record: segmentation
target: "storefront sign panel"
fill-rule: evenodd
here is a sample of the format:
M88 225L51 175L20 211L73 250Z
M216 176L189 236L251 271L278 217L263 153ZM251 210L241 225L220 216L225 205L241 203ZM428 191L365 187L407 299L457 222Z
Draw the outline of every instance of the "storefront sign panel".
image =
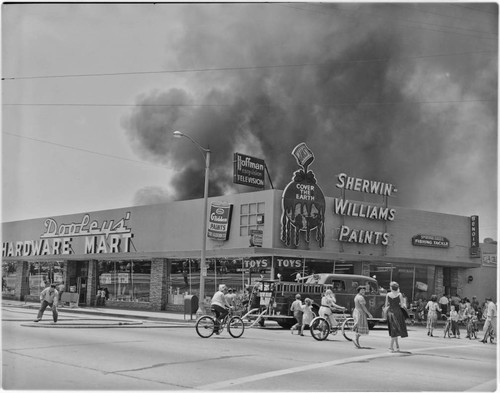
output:
M476 215L470 217L471 242L470 255L471 257L476 258L480 258L479 237L479 217Z
M412 237L412 244L415 246L420 246L440 248L449 248L449 240L444 237L431 235L418 234L418 235Z
M91 220L90 214L86 214L77 222L59 224L54 218L49 218L44 221L45 229L38 240L27 240L7 242L2 243L2 257L64 255L85 254L127 253L131 251L132 230L128 227L126 222L130 219L131 213L127 212L124 217L117 221L113 220ZM83 250L78 249L77 245L83 246ZM77 242L77 237L84 240Z
M265 161L257 158L238 153L234 153L233 183L245 185L261 189L264 189L265 185Z
M302 169L295 171L292 180L286 187L283 193L282 200L281 239L287 246L298 246L301 233L305 233L305 241L309 244L312 231L316 231L316 239L320 248L324 246L325 230L325 215L326 203L324 195L317 182L314 173L307 168L314 161L314 156L311 150L307 147L305 143L301 143L295 147L292 153L295 157Z
M213 202L211 205L209 222L208 227L207 237L216 240L221 240L225 241L228 240L231 220L232 214L232 204L228 204Z

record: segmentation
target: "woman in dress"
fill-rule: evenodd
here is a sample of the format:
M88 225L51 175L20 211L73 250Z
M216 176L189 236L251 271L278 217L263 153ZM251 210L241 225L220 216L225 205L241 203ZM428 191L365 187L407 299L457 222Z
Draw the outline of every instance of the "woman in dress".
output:
M306 325L310 325L311 321L314 319L314 315L312 307L313 301L309 298L305 298L305 303L302 308L303 310L303 319L301 328L300 333L301 336L304 336L303 332Z
M334 310L338 310L343 311L347 308L336 305L336 297L331 289L327 289L324 294L321 301L321 306L319 310L319 316L320 316L328 320L332 327L339 325L333 314Z
M427 320L427 327L428 331L427 335L433 337L433 331L436 326L437 321L438 317L438 311L440 312L442 311L437 301L437 296L433 294L425 307L428 311Z
M354 301L355 308L353 312L354 325L353 329L355 333L355 339L352 341L357 348L361 348L359 341L360 335L369 335L369 329L368 322L367 318L372 318L372 314L368 310L366 307L366 301L364 298L364 296L366 289L364 286L359 286L357 289L358 294L355 296Z
M399 289L398 283L393 281L390 285L391 292L386 295L385 307L388 307L387 314L388 331L391 338L390 347L391 352L399 352L399 348L398 337L408 337L405 317L402 309L404 306L404 302L403 297Z

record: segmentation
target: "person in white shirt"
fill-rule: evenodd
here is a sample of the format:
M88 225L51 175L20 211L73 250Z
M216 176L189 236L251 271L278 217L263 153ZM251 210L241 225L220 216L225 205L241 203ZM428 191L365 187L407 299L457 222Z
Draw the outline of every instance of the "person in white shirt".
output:
M228 292L225 296L227 302L230 306L235 307L236 305L236 295L231 287L226 291Z
M38 312L37 319L34 320L34 322L39 322L42 318L44 312L48 305L50 306L52 311L54 324L58 319L58 313L57 308L59 295L56 289L56 284L52 284L43 290L40 294L40 298L41 304L40 308Z
M216 316L215 326L216 328L215 333L219 334L218 328L219 330L220 321L225 318L229 311L231 307L228 303L225 296L227 292L227 288L225 284L220 284L219 289L213 296L211 302L211 309L215 312Z
M488 336L490 336L490 342L493 343L494 335L496 331L496 327L497 311L496 306L493 302L491 298L486 298L486 318L485 323L483 329L484 338L480 341L486 344Z

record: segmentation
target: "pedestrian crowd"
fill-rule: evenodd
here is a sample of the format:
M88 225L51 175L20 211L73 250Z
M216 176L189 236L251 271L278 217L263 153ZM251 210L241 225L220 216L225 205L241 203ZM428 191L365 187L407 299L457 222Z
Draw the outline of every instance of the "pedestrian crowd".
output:
M487 297L481 306L475 295L472 299L457 297L432 295L428 301L421 297L414 303L415 319L426 323L428 337L435 337L438 321L446 321L444 331L445 337L461 338L460 325L465 326L466 338L477 338L479 322L484 322L481 342L486 343L489 339L491 343L495 341L497 308L491 297ZM406 299L399 289L398 283L393 281L389 284L391 290L386 293L385 303L383 307L383 317L387 322L390 339L389 351L394 352L400 352L399 339L408 337L406 322L410 317L406 305ZM366 301L364 297L366 288L360 285L354 298L354 308L353 313L355 337L353 343L357 348L361 348L359 340L361 336L369 334L368 319L373 318L366 306ZM308 326L314 317L311 299L306 298L303 303L300 294L296 294L295 299L290 308L296 321L291 330L292 335L296 330L300 336L304 336L304 328ZM335 311L346 311L345 307L337 305L335 295L329 288L323 295L318 315L328 320L329 324L334 327L340 325L334 316Z
M496 322L497 308L491 297L487 297L481 306L475 295L471 300L466 297L461 298L457 296L452 296L444 294L440 298L433 294L428 302L423 298L419 298L414 304L416 321L426 323L427 331L427 335L433 337L438 321L441 320L445 321L443 336L451 338L461 338L460 327L462 326L466 333L465 337L470 339L477 338L479 331L479 324L483 322L483 328L482 332L483 336L482 342L486 343L488 339L493 343L496 331Z

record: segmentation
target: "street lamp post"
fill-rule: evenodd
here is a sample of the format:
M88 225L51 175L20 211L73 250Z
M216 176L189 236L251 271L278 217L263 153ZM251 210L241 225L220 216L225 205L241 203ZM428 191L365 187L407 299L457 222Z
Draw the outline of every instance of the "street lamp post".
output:
M203 148L200 144L184 133L175 130L172 135L177 138L185 137L195 144L202 154L205 160L205 169L204 192L203 222L202 231L202 242L200 266L200 277L199 300L199 306L196 313L198 317L205 313L203 306L205 295L205 276L207 271L206 266L206 249L207 227L208 196L209 178L210 156L211 152L210 149Z

